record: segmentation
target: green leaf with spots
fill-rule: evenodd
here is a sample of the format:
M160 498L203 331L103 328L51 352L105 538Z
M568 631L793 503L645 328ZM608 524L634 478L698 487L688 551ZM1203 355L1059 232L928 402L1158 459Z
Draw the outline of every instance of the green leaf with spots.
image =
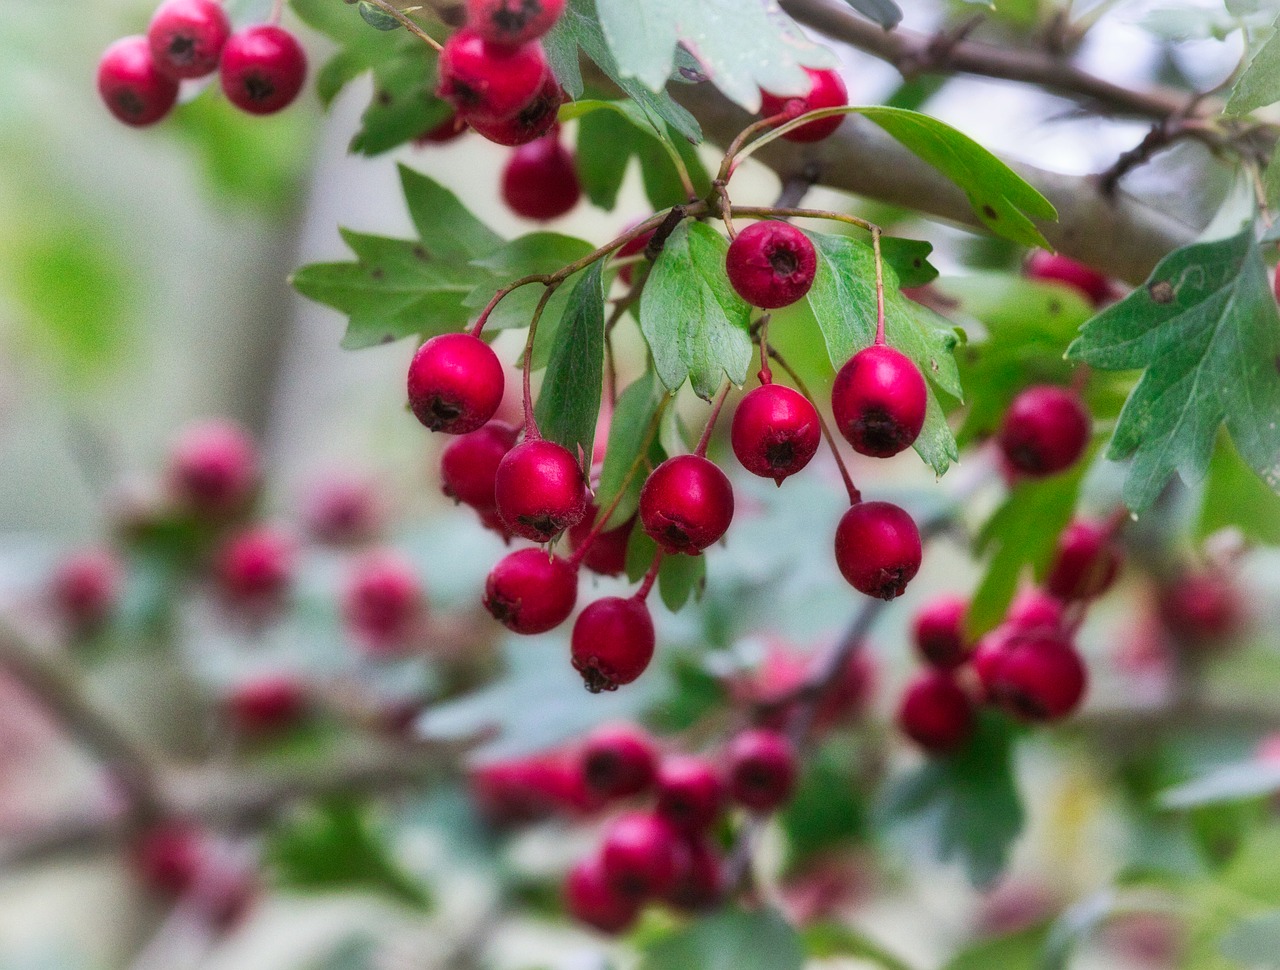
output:
M805 951L799 935L775 909L749 911L725 908L660 937L642 950L639 970L795 970L801 970L805 962Z
M553 273L585 256L595 248L592 244L577 238L550 232L535 232L520 237L472 261L471 265L488 271L493 277L492 285L477 287L464 301L475 319L500 288L526 276ZM544 287L535 283L518 288L507 295L492 312L486 324L486 331L529 327L537 304L543 295ZM567 280L548 301L540 327L539 350L543 343L541 335L552 336L557 322L562 318L572 288ZM545 366L545 359L538 359L538 364Z
M927 259L933 250L933 245L926 241L895 237L883 236L881 240L881 249L884 262L894 270L900 286L906 288L923 286L937 278L939 274L937 269Z
M604 307L603 262L597 261L582 276L573 290L558 329L558 337L552 349L535 411L541 433L549 440L559 443L589 464L602 394L604 349Z

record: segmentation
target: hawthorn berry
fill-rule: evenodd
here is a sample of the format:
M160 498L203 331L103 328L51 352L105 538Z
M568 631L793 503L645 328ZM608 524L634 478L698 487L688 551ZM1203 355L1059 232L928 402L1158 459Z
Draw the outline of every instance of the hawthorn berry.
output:
M1049 385L1037 385L1022 391L1010 405L999 433L999 444L1006 461L1017 471L1030 476L1046 476L1065 470L1079 460L1087 446L1091 428L1090 416L1080 396L1070 390Z
M1062 255L1042 250L1035 250L1028 259L1025 268L1027 276L1033 279L1058 282L1074 288L1081 293L1097 307L1107 302L1114 294L1112 284L1107 277L1091 268Z
M655 650L655 632L651 616L645 602L635 598L606 597L594 602L584 609L575 622L571 638L571 654L573 666L583 676L586 687L592 693L616 689L637 679L648 666Z
M886 345L872 345L856 353L837 373L832 392L832 410L839 431L858 453L878 458L892 457L913 444L923 427L927 403L927 388L919 368L905 355Z
M928 752L939 754L954 752L966 742L973 730L974 718L974 704L949 672L932 670L919 675L905 690L898 713L898 723L902 731Z
M576 864L567 875L564 889L566 909L573 918L604 933L613 935L623 932L635 922L642 902L617 892L606 878L602 860L598 857L591 857Z
M1065 717L1075 709L1083 698L1087 685L1087 671L1077 651L1071 643L1049 633L1014 637L1005 648L1005 653L992 672L991 693L993 699L1014 714L1031 721L1052 721Z
M552 555L540 548L529 548L513 552L497 563L487 577L483 602L489 613L504 626L515 633L529 635L546 632L558 626L568 618L576 604L578 585L578 570L562 557Z
M454 33L445 43L439 58L437 95L449 103L468 121L499 122L513 117L537 97L549 70L541 44L534 42L513 48L489 42L473 28L465 28Z
M259 677L237 686L226 699L226 708L232 724L241 733L253 735L279 731L297 722L304 712L307 704L307 692L302 683L290 675L280 674Z
M1110 530L1103 525L1085 520L1076 520L1067 526L1059 538L1054 558L1045 583L1046 590L1060 600L1068 601L1093 599L1105 592L1115 580L1121 563L1121 552L1112 544Z
M559 108L566 98L563 89L553 74L548 72L542 86L532 100L511 117L497 121L488 121L470 116L467 120L471 127L490 142L509 147L517 147L537 140L552 131L556 124Z
M295 546L291 537L279 529L269 525L257 525L249 528L231 537L219 551L215 564L215 577L221 592L229 604L253 610L278 605L288 591L293 581L295 566Z
M821 441L820 421L816 408L805 396L792 388L777 384L765 384L750 391L738 404L732 421L731 442L735 455L746 470L758 476L772 479L779 485L786 478L804 468L816 453Z
M734 494L728 478L720 468L703 456L691 454L669 458L654 470L643 485L639 500L639 516L645 532L666 552L696 555L720 539L728 529L734 513Z
M352 566L343 593L342 608L345 624L354 637L371 653L383 655L401 650L420 632L426 609L425 595L416 570L411 562L399 553L388 549L378 549L363 555Z
M446 496L481 511L496 510L495 483L498 466L502 459L514 446L520 430L504 422L493 420L476 430L452 439L441 452L440 467L442 490Z
M280 111L293 102L302 89L306 78L307 62L305 51L292 33L275 25L258 24L231 35L223 49L220 65L220 78L223 91L232 104L251 114L264 115Z
M795 788L797 773L796 754L790 742L781 732L766 729L752 729L736 734L726 750L727 771L731 796L738 804L757 812L772 812L790 800Z
M677 755L664 759L658 766L656 781L656 812L675 828L684 832L699 832L710 828L718 819L724 807L726 791L716 767L705 759L694 755Z
M1062 601L1035 587L1024 590L1016 595L1006 613L1003 625L1020 633L1043 631L1054 631L1060 628L1064 619L1064 606Z
M1244 606L1238 590L1225 576L1214 572L1187 572L1174 578L1160 589L1158 597L1158 612L1165 626L1179 639L1194 643L1221 640L1230 636L1239 629L1244 615Z
M670 824L655 814L637 811L625 813L614 820L605 830L600 847L600 858L606 882L618 893L632 900L644 900L663 896L673 887L677 876L675 850L677 834Z
M192 426L184 430L171 451L166 475L168 490L178 504L190 511L205 515L221 515L237 511L247 504L257 486L259 475L259 458L253 442L238 426L228 421L214 420Z
M466 0L467 25L489 42L514 47L533 41L547 33L563 13L566 0Z
M761 114L766 118L785 113L788 121L812 110L848 105L847 89L841 76L835 71L804 68L810 79L810 91L802 97L776 95L763 90ZM839 127L843 120L843 116L837 115L808 123L782 136L785 140L804 143L816 142L826 139Z
M579 755L583 778L588 789L606 799L626 798L644 792L654 783L658 758L656 745L647 733L632 724L604 725L591 733L584 743Z
M1000 667L1008 654L1008 648L1021 633L1007 626L1001 626L981 638L970 656L970 663L975 674L984 699L992 702Z
M705 835L681 833L675 845L676 877L673 886L664 896L664 901L682 913L699 913L715 907L722 901L725 893L723 860L717 848Z
M584 815L600 807L600 799L586 788L577 764L559 751L528 757L491 762L471 769L468 779L470 793L484 819L494 827L510 827L537 821L555 815Z
M558 132L554 131L515 149L503 171L501 186L503 200L514 213L527 219L547 221L563 216L576 206L581 196L581 189L573 156L561 143Z
M493 350L479 338L466 333L448 333L429 338L416 352L408 369L407 388L410 407L420 422L430 430L458 435L476 431L493 417L501 403L505 386L503 367Z
M170 896L180 896L193 886L205 865L208 855L209 833L189 823L175 821L161 824L143 831L132 846L130 855L134 870L143 883L151 890Z
M591 571L600 575L611 576L619 575L625 571L627 547L636 522L634 515L620 525L595 535L581 559L582 565ZM581 521L569 530L570 547L577 553L590 535L599 514L595 504L589 504L587 512Z
M308 534L316 541L337 547L356 545L374 539L382 529L384 511L380 497L373 483L366 479L347 475L333 475L317 483L304 500L303 518Z
M852 586L867 595L889 600L901 595L918 570L922 559L922 546L918 528L909 514L894 504L881 501L855 503L842 517L835 534L835 556L841 573Z
M60 617L75 634L82 635L90 633L102 626L109 618L119 600L124 570L123 565L114 553L106 549L87 549L75 552L61 561L55 569L50 583L49 594L53 605Z
M803 298L812 286L817 268L817 259L813 244L803 232L788 223L775 220L755 222L737 233L726 252L726 273L735 290L749 304L766 310L788 306Z
M541 439L525 441L511 449L499 463L495 478L495 494L497 509L502 520L512 533L536 542L550 542L566 529L576 524L584 518L588 501L586 483L580 466L574 456L561 445Z
M913 625L914 642L925 661L934 667L943 670L955 669L968 659L970 646L964 632L967 604L963 598L952 596L943 596L932 601L917 613Z
M125 124L136 127L147 126L160 120L170 112L176 103L179 90L178 81L162 72L155 63L146 37L139 35L119 39L109 46L101 57L97 71L97 88L103 101L114 116Z
M157 69L175 79L188 79L204 77L217 69L223 48L231 33L231 23L219 0L165 0L156 11L148 29L147 37L153 61Z

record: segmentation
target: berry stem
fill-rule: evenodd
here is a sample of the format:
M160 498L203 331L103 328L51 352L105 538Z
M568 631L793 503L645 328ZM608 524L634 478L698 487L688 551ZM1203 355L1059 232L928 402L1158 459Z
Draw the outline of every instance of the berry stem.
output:
M713 405L713 409L694 453L699 457L704 457L717 420L733 383L726 380L718 396Z
M267 25L278 26L282 17L285 0L274 0L270 13L265 22Z
M398 21L412 34L432 47L438 52L443 50L443 46L403 11L388 0L368 0L368 2L380 9ZM283 5L283 0L277 0L277 8Z
M535 309L530 325L523 356L523 389L524 433L526 441L537 440L541 438L534 414L532 401L531 388L532 354L539 322L549 300L558 287L559 283L547 285L541 298Z
M650 566L640 586L634 595L634 599L642 602L646 601L648 596L652 589L657 578L664 555L661 549L657 549Z
M774 126L784 124L788 118L788 114L784 112L758 121L743 129L733 140L726 151L715 181L719 183L727 183L736 167L734 163L739 153L743 151L747 141L756 134L767 131Z
M761 366L757 376L762 386L772 384L772 373L768 361L770 348L767 341L767 330L771 318L771 314L765 314L758 322L759 345Z
M874 255L877 310L877 321L875 341L875 345L882 347L885 343L885 303L883 273L883 264L881 251L880 238L882 230L878 227L874 227L871 231Z
M827 210L804 208L773 206L733 206L734 214L749 217L772 218L809 218L843 222L871 232L881 231L877 225L853 215Z

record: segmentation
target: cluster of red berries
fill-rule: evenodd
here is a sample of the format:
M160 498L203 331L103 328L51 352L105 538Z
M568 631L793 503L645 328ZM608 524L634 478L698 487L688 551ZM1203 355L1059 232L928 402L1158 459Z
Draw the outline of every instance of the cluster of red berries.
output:
M98 67L97 86L104 103L116 118L131 126L147 126L164 118L177 102L181 82L204 78L218 70L223 91L230 102L246 112L263 116L287 107L303 88L307 67L306 54L294 35L274 24L257 24L235 33L220 0L164 0L154 15L146 35L127 36L113 43L102 56Z
M252 869L236 859L234 854L210 832L193 824L179 821L160 823L142 832L131 847L130 859L136 875L149 890L164 899L186 901L194 914L216 929L223 931L233 928L248 912L258 895L260 888Z

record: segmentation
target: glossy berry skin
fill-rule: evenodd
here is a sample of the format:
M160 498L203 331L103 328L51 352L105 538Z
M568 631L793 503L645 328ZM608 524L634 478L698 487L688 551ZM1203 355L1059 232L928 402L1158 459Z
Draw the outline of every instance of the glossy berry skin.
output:
M307 704L306 689L297 679L287 675L274 675L261 677L238 686L226 700L228 714L234 727L245 734L262 734L282 730L297 722L304 712Z
M1110 300L1114 294L1111 282L1102 274L1067 257L1042 250L1035 250L1028 259L1026 266L1026 275L1033 279L1063 283L1077 290L1096 306L1100 306Z
M1002 626L984 636L975 647L970 658L970 664L977 678L981 697L986 701L994 701L994 692L1000 668L1008 654L1008 648L1019 634L1007 627Z
M566 0L466 0L467 26L492 43L515 47L537 39L547 33L563 13Z
M783 385L767 384L751 390L738 404L732 421L731 442L735 455L746 470L758 476L773 479L779 486L784 479L804 468L816 453L821 441L820 423L816 408L802 393Z
M898 713L898 723L901 730L927 752L935 754L951 753L962 747L972 733L974 721L974 708L971 700L948 672L930 671L916 678L906 689Z
M502 173L501 188L503 200L514 213L525 218L540 221L549 221L565 215L575 207L581 197L581 189L573 156L561 143L557 132L553 132L515 149Z
M677 874L673 886L664 896L664 901L680 912L689 913L700 913L714 908L722 902L725 894L725 880L723 860L719 851L705 835L682 833L676 842L675 849Z
M632 724L604 725L592 732L583 745L579 756L582 773L587 787L600 796L609 800L631 797L647 790L654 782L657 769L658 757L656 745L647 733Z
M505 627L515 633L529 635L546 632L558 626L568 618L576 604L578 585L578 570L562 557L550 555L541 548L528 548L513 552L497 563L487 577L483 603L489 613Z
M797 763L794 748L781 732L765 729L753 729L736 734L725 752L730 791L733 801L755 812L772 812L789 801L794 791L797 777Z
M933 600L917 613L913 623L914 642L922 658L933 667L943 670L955 669L968 659L970 646L964 633L967 604L963 598L951 596L944 596Z
M1087 671L1076 649L1068 642L1052 635L1039 634L1015 638L1006 648L1006 652L994 672L991 687L992 697L1011 713L1030 721L1052 721L1061 719L1074 711L1083 698L1087 687Z
M606 878L602 860L596 856L576 863L567 876L564 889L566 911L576 920L604 933L612 935L620 934L631 926L638 916L641 901L616 892Z
M639 501L639 516L645 532L667 553L698 554L721 538L731 523L734 510L734 496L729 480L722 470L711 461L699 455L683 455L666 460L653 471L642 488Z
M811 287L816 273L817 261L813 245L805 234L790 224L774 220L755 222L736 234L726 253L726 272L733 287L748 304L765 309L773 309L791 305L804 297Z
M571 655L573 667L583 676L588 691L595 693L614 690L637 679L649 665L655 649L655 632L651 616L644 602L634 598L605 597L594 602L584 609L575 622L571 639Z
M1158 601L1159 614L1166 627L1179 639L1191 643L1211 642L1228 638L1240 628L1245 612L1241 596L1233 584L1224 576L1210 572L1189 572L1175 578L1160 590Z
M1055 631L1062 626L1064 619L1064 605L1062 601L1037 588L1029 588L1016 595L1007 612L1002 625L1020 633Z
M504 422L491 421L477 430L460 436L451 441L441 452L440 473L443 493L448 497L481 511L496 510L495 482L498 466L503 458L514 446L520 430Z
M625 570L627 546L636 522L634 515L621 525L598 534L582 557L582 565L592 572L607 576L621 575ZM570 545L575 552L579 550L590 534L599 513L595 505L591 503L582 520L569 530Z
M318 542L337 547L353 546L370 541L378 535L383 526L384 511L380 497L372 481L354 476L336 475L318 483L306 498L303 509L303 519L309 535Z
M1079 396L1070 390L1048 385L1038 385L1022 391L1011 403L999 433L999 444L1006 461L1017 471L1029 476L1047 476L1067 469L1079 460L1087 446L1091 428L1090 416Z
M489 141L503 146L514 147L528 144L550 133L556 126L559 108L565 99L563 89L553 74L548 71L542 86L532 100L509 118L496 121L490 121L468 116L468 122L473 129Z
M867 595L889 600L901 595L918 570L922 559L922 547L919 531L910 515L898 506L881 501L855 503L842 517L835 534L835 548L836 560L843 576L854 588Z
M250 528L230 538L219 552L215 566L215 573L219 588L229 602L248 607L273 604L284 598L292 583L295 565L295 547L291 538L280 530L267 524Z
M88 634L99 628L109 619L119 600L124 571L123 563L108 549L87 549L75 552L61 561L54 571L50 585L50 598L60 617L76 635Z
M785 113L789 120L813 110L848 105L847 90L841 76L834 71L805 68L811 82L810 92L803 97L785 97L762 91L762 104L761 113L765 118ZM786 140L803 143L817 142L826 139L839 127L844 118L838 115L806 124L782 136Z
M1068 601L1093 599L1105 592L1115 580L1121 563L1121 553L1111 544L1109 530L1100 524L1084 520L1076 520L1067 526L1059 538L1055 555L1045 582L1045 589L1060 600Z
M886 345L874 345L857 352L837 373L832 392L832 410L839 431L858 453L872 457L885 458L898 454L914 443L923 426L927 403L927 391L924 379L917 366L905 355Z
M420 632L426 609L426 600L417 571L409 560L393 550L381 549L366 554L353 564L344 591L342 602L343 617L348 629L359 643L372 654L386 655L399 652Z
M676 755L664 759L658 767L656 783L656 811L669 824L680 831L694 833L704 831L712 826L718 819L725 806L726 789L715 766L703 758L692 755Z
M553 442L536 439L522 442L505 455L499 464L495 478L495 497L500 517L513 534L541 543L550 542L564 530L578 523L585 515L588 500L585 480L578 462L567 449Z
M280 111L293 102L303 88L307 71L307 59L302 46L290 32L274 25L260 24L231 35L224 46L220 66L222 89L231 103L250 114L265 115Z
M165 117L176 104L179 88L178 81L160 71L153 60L147 39L141 35L121 38L109 46L100 59L97 72L97 87L102 100L113 115L127 126L142 127L155 123Z
M676 832L666 821L654 814L642 812L629 812L618 817L608 826L601 841L600 858L606 882L619 894L634 901L658 898L672 889L677 875L675 852Z
M465 28L454 33L445 43L439 59L437 94L469 121L498 122L513 117L537 97L549 70L542 48L537 42L510 48L487 41L474 29Z
M224 46L231 33L230 22L219 0L165 0L155 13L149 27L147 37L153 60L158 70L175 79L188 79L204 77L216 70Z
M245 432L231 422L214 420L189 427L182 432L171 453L166 474L168 490L178 504L197 514L217 516L238 511L248 503L257 486L259 475L259 460L256 448Z
M480 339L465 333L449 333L430 338L416 352L408 369L407 388L410 408L421 423L432 431L458 435L476 431L492 419L501 403L505 386L505 377L502 365L493 350Z

